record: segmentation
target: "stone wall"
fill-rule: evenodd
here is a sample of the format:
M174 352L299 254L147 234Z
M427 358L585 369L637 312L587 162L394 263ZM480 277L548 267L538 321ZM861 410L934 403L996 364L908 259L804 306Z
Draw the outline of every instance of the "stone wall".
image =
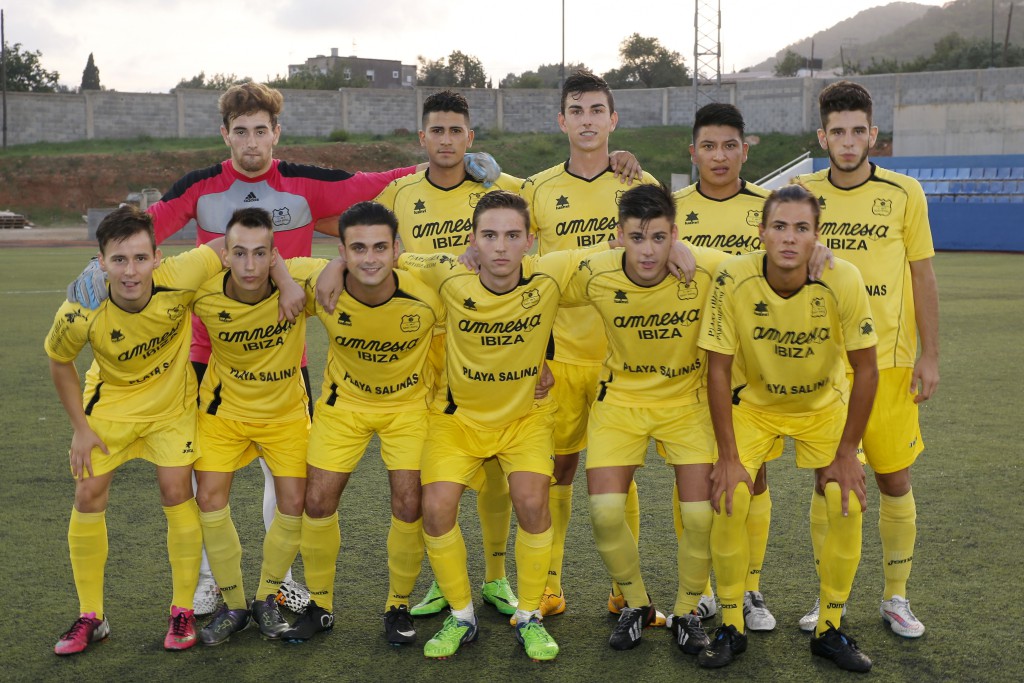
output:
M41 141L60 142L94 138L171 137L201 137L215 134L220 124L217 108L218 92L203 90L180 90L169 94L95 92L74 95L60 94L8 93L8 143L14 145ZM285 91L285 108L281 122L288 134L326 136L335 130L379 134L418 129L422 99L434 89L412 88L391 90L349 89L338 91ZM894 131L894 110L906 106L982 103L1019 110L1024 104L1024 68L866 76L856 78L872 92L875 105L874 121L882 131ZM749 132L806 133L818 128L817 94L832 78L789 78L753 80L722 84L720 99L736 104L744 114ZM471 107L474 129L516 132L557 132L558 93L552 90L481 90L464 90ZM693 93L689 87L616 91L615 96L621 127L689 125L693 115Z

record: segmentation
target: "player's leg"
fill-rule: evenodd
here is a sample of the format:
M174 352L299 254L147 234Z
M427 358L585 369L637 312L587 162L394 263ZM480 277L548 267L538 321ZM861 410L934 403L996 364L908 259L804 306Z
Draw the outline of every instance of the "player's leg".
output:
M885 583L880 611L883 618L898 635L914 638L922 636L926 628L910 609L907 585L911 571L916 540L916 504L912 488L910 469L924 448L919 422L919 407L909 390L912 376L912 368L892 368L880 371L876 396L863 439L865 455L874 472L880 494L878 526L882 545L882 560Z
M171 570L173 591L170 610L168 633L163 644L166 650L182 650L194 646L197 641L192 601L196 588L202 548L202 530L199 515L199 509L192 490L192 466L157 466L157 477L163 509L167 522L167 549Z
M672 629L678 647L685 653L696 655L707 646L709 640L703 629L698 607L710 576L711 562L710 540L713 512L710 503L710 483L711 463L674 464L675 481L680 500L676 507L683 524L683 533L678 540L677 559L678 585L676 601L673 610ZM709 448L705 456L710 460L713 449Z
M748 538L750 543L748 572L745 585L744 604L744 614L746 629L753 631L771 631L776 627L776 620L768 608L760 589L760 579L767 548L771 518L771 501L766 472L766 464L763 464L754 479L753 495L750 504L747 521ZM782 439L778 443L781 452Z
M717 605L714 594L710 574L698 602L697 611L701 619L709 619L717 614ZM673 522L677 543L681 538L684 531L683 522L680 507L680 499L677 485L674 481L672 506L673 514ZM664 449L660 442L656 442L657 451L660 455L665 456Z
M477 509L480 522L485 564L485 581L481 588L482 597L485 603L493 605L500 613L509 615L514 613L516 606L516 597L509 584L506 572L506 556L512 508L507 481L497 459L489 458L483 465L484 477L483 484L477 494Z
M108 540L105 513L109 496L109 488L113 475L113 470L76 481L75 498L68 529L68 542L72 569L79 602L80 615L66 632L61 635L55 647L55 653L59 655L75 654L84 650L89 644L106 638L111 630L105 616L103 601L104 570L108 554ZM98 449L94 449L93 456L94 474L96 470L98 456L104 455Z

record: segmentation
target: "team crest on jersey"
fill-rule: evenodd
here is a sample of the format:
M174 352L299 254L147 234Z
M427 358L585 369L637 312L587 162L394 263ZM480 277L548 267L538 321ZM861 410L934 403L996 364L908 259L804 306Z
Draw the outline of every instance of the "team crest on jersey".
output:
M699 293L696 282L692 282L688 284L684 282L680 282L677 286L677 298L684 301L696 299Z
M414 204L413 210L415 214L421 214L426 212L425 203L423 199L417 199Z
M110 332L111 342L120 342L126 338L120 330L115 329Z
M85 317L82 313L80 308L70 313L66 313L64 316L68 324L73 324L76 319L79 318L85 319Z
M685 221L685 225L691 225L699 223L699 218L697 212L692 211L687 214Z
M469 195L469 205L471 208L475 208L480 199L487 193L485 192L476 192Z
M616 290L614 296L614 303L628 304L629 303L627 295L624 290Z
M877 198L873 200L872 213L881 216L887 216L891 214L893 201L891 199L881 198Z
M761 301L754 304L754 315L761 317L767 317L769 314L768 307L767 303Z
M277 227L289 224L291 220L290 211L286 206L285 208L273 209L272 214L272 218L274 226Z
M170 319L174 321L179 320L186 313L186 309L184 305L180 304L172 308L167 309L167 313Z
M825 317L827 313L823 297L818 296L812 298L810 305L812 317Z
M620 203L621 198L625 192L625 190L617 190L615 196L615 202L618 207Z
M746 222L749 226L756 227L761 223L762 213L761 209L752 209L748 211L746 217Z
M404 332L415 332L421 329L421 322L419 314L410 314L408 315L403 315L400 324L400 329Z
M860 333L864 336L870 336L874 331L873 322L871 318L864 318L860 323Z
M537 305L541 299L539 291L535 288L534 289L528 290L522 293L522 305L525 309L529 309Z

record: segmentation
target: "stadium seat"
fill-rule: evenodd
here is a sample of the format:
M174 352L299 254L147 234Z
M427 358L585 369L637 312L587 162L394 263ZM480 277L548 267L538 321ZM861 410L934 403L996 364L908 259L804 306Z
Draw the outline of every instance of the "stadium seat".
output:
M935 182L927 180L921 183L924 193L929 196L935 195L937 194Z
M970 169L970 178L978 180L984 178L984 168L979 167L975 167Z
M938 196L940 203L953 203L955 200L955 196L951 194L943 194Z
M1010 203L1010 195L1001 194L1003 195L994 195L993 198L995 203L999 204L1003 204Z
M947 194L950 190L950 181L946 180L938 180L933 182L935 186L935 194Z
M960 167L956 169L955 176L956 179L964 180L970 177L970 169L965 167Z
M1010 195L1010 203L1024 204L1024 195L1019 194L1015 195Z
M996 178L1002 180L1009 179L1011 174L1011 168L1007 167L1001 167L996 170Z
M891 169L896 173L901 173L899 174L909 175L908 170L906 169Z
M1024 179L1024 167L1011 167L1011 173L1010 178L1020 180Z
M996 179L997 168L993 167L985 167L983 177L985 179Z
M920 169L916 169L917 174L918 175L914 176L920 180L930 180L932 177L933 169L929 168L922 168Z
M962 194L958 194L954 196L954 203L970 203L971 199L971 195Z

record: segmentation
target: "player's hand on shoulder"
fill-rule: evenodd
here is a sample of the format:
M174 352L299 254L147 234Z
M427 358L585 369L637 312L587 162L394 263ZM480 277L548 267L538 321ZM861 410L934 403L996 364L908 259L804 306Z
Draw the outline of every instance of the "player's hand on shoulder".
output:
M826 264L830 270L835 268L835 259L831 249L818 241L815 246L808 264L808 276L811 281L819 281L824 272Z
M337 301L344 289L344 281L345 259L339 256L328 263L320 273L317 279L316 290L316 300L329 314L334 312Z
M472 244L470 244L464 253L458 256L458 261L468 269L473 272L479 272L480 266L478 258L479 253L476 247Z
M609 157L609 165L615 176L623 183L628 185L632 185L634 180L640 180L643 175L643 171L639 161L631 152L620 150L616 150L611 153Z
M672 246L668 266L670 273L678 279L682 279L688 284L691 282L696 272L696 262L694 254L686 242L677 240Z
M485 152L467 152L464 157L464 164L466 172L477 181L482 183L485 188L489 188L497 181L501 174L501 168L492 155Z
M93 257L77 278L67 286L66 297L69 302L77 304L91 310L98 308L108 297L107 279L106 274L101 268L97 257Z
M304 310L306 302L306 296L304 288L300 286L292 280L288 279L279 289L279 321L287 319L288 322L294 324Z

